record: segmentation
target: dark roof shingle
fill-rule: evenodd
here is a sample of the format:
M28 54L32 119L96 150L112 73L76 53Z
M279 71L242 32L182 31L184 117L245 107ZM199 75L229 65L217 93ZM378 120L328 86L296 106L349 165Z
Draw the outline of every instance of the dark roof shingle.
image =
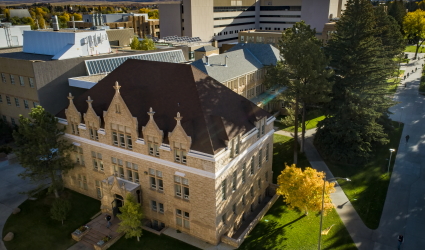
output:
M74 99L75 106L82 114L87 112L88 105L86 101L89 95L93 101L92 105L97 115L102 117L103 111L107 110L115 93L114 84L117 80L121 86L120 93L123 99L133 116L137 117L140 131L142 126L146 125L149 119L147 112L151 106L155 112L154 119L158 126L164 133L164 143L168 143L168 132L172 131L176 125L175 117L178 111L183 116L182 125L186 132L192 139L191 149L213 155L226 146L226 141L241 133L247 132L255 127L254 122L263 117L270 117L271 115L257 106L247 99L239 95L191 65L148 61L129 59L89 90ZM56 115L66 119L64 109Z

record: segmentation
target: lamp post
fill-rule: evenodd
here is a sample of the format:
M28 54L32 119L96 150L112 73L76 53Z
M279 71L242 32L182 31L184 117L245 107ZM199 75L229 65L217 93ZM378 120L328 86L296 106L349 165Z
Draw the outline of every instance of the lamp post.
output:
M400 127L402 115L404 108L405 107L401 107L400 117L399 126Z
M389 174L389 170L391 161L392 153L396 150L394 149L389 149L390 151L390 156L388 166L387 174Z
M347 181L351 181L351 179L347 178L337 177L326 180L326 178L324 175L323 182L322 199L321 215L320 222L319 238L318 243L318 250L322 249L321 248L321 237L322 227L323 217L324 203L325 185L326 181L331 182L329 181L334 181L340 179L346 180Z

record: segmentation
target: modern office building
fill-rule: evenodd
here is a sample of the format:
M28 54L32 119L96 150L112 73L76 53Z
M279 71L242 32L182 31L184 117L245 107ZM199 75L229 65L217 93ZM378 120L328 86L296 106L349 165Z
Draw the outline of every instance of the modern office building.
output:
M237 41L239 32L243 31L252 30L282 31L290 27L297 22L303 20L318 32L319 36L325 25L332 18L339 17L345 8L346 0L183 0L179 2L170 4L160 4L159 8L161 15L160 23L162 36L171 36L175 35L180 36L199 37L204 41L216 40L221 44L225 42L232 42Z
M1 118L12 124L18 124L19 114L27 116L31 108L41 104L50 113L55 114L67 106L66 97L70 91L77 95L94 85L95 75L103 75L112 71L129 58L144 60L180 63L188 61L182 48L174 48L152 51L111 51L105 31L85 31L75 32L67 30L54 31L25 31L23 48L6 49L0 51L0 114ZM91 76L92 79L68 80L80 76Z
M242 235L246 228L254 224L247 220L269 205L274 192L270 186L272 180L273 126L274 117L242 96L237 94L192 65L134 60L128 60L79 97L68 96L69 106L57 114L60 125L66 126L65 138L75 145L73 156L77 166L62 176L66 187L101 201L101 211L117 215L128 193L133 194L144 209L145 226L160 230L165 227L175 229L215 245L226 239Z
M149 19L148 14L144 13L117 13L115 14L90 14L83 15L83 21L68 22L68 27L71 28L75 27L79 29L85 29L90 28L94 26L108 26L112 29L116 29L133 28L135 34L141 38L145 36L150 37L160 37L159 19Z

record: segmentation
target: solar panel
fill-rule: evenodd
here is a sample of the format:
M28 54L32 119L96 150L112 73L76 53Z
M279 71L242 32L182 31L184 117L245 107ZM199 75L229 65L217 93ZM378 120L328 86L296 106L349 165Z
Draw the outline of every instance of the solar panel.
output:
M94 75L104 73L110 73L123 63L128 59L134 59L152 61L181 63L186 61L183 54L184 53L180 50L160 52L126 56L89 60L85 61L87 71L89 75Z

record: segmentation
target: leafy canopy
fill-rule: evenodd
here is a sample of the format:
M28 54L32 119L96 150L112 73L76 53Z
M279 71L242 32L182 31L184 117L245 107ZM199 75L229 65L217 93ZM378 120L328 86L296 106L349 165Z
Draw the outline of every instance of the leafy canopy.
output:
M323 172L318 172L314 169L308 167L303 171L294 164L290 166L286 166L277 179L277 183L279 186L277 190L277 194L282 195L284 200L291 209L299 209L307 214L311 211L316 212L321 212L322 200L323 184L325 176ZM334 183L330 183L326 181L325 185L324 208L324 213L333 208L333 205L330 196L331 193L335 192Z
M71 209L71 204L68 200L62 199L55 199L53 203L50 211L51 215L51 218L55 220L61 221L63 225L63 223L64 219L65 220L69 213Z
M62 187L62 180L56 175L61 171L66 172L74 167L74 164L70 158L69 153L73 145L63 139L64 132L64 128L58 127L58 121L53 115L46 111L40 106L32 109L27 118L21 115L19 119L19 126L17 130L12 133L17 147L15 151L20 163L26 170L19 175L23 178L28 178L33 181L39 181L49 177L51 181L51 185L48 191L54 191L57 198L58 196L58 188Z
M404 31L406 38L412 41L417 46L415 56L416 57L420 46L421 46L425 39L425 11L419 9L414 12L410 12L404 17L403 26Z
M138 242L139 238L142 234L142 229L143 223L142 225L143 214L141 205L137 203L135 198L130 192L126 197L124 204L120 209L121 214L116 215L121 221L117 230L119 232L125 233L125 238L137 237Z

